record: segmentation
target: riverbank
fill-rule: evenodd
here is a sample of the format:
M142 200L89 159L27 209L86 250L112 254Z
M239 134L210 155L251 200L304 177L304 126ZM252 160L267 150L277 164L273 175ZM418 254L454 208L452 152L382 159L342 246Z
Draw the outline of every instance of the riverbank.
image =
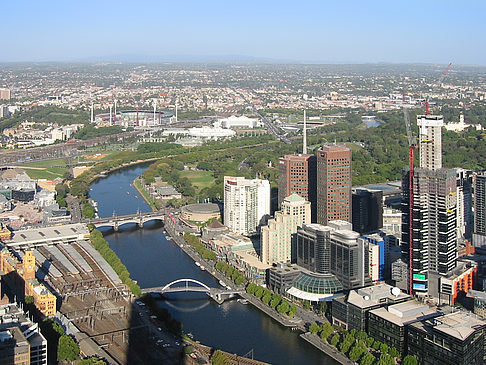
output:
M330 357L337 361L341 364L346 365L354 365L355 363L340 352L335 348L329 344L325 343L315 334L309 333L311 332L301 333L300 337L317 348Z
M135 189L143 199L147 205L149 205L152 210L153 211L157 211L157 209L154 203L151 201L149 196L145 189L141 186L140 178L135 178L137 179L133 180L133 186Z

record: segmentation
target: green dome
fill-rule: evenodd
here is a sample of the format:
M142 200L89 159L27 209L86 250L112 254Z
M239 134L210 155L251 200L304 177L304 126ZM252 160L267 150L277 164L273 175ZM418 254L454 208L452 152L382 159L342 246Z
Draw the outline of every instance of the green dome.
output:
M298 289L305 292L317 294L333 294L343 290L343 287L340 281L333 275L322 275L317 274L313 275L302 273L293 281L293 286Z

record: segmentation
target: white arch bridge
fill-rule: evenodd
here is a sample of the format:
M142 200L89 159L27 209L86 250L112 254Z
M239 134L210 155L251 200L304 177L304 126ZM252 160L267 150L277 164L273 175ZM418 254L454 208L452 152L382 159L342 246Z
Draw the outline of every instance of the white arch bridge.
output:
M158 211L156 212L151 212L141 213L139 212L134 214L122 215L118 216L114 214L110 217L100 218L88 220L86 223L93 224L96 228L104 226L112 227L116 232L120 226L124 224L133 223L137 224L141 229L145 223L152 220L158 220L163 222L166 214L165 212Z
M212 288L201 282L197 280L188 278L184 278L173 281L169 283L164 286L148 288L141 289L142 293L154 293L163 294L179 292L202 292L207 294L211 298L220 304L226 300L234 297L243 292L240 290L224 289L216 288ZM182 283L184 285L179 285Z

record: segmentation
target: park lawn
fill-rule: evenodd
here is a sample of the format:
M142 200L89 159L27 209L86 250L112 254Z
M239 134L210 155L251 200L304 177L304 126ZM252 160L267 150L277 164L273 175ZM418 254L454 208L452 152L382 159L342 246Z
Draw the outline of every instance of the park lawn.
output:
M45 168L51 168L54 166L66 166L67 164L67 160L63 158L61 159L50 160L34 162L23 164L22 166L28 167Z
M214 178L213 172L207 171L201 171L183 170L185 171L180 171L180 176L183 177L187 177L195 188L202 189L211 186L215 179Z
M51 180L60 177L62 178L66 170L66 168L56 167L46 168L41 170L35 169L29 169L28 167L24 167L23 169L30 178L35 180L40 179L44 179Z

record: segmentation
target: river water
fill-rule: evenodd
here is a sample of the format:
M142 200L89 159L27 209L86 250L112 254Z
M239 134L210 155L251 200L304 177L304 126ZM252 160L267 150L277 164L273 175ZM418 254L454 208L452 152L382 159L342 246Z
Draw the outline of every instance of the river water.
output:
M298 333L284 327L250 305L243 305L234 300L218 305L204 294L198 293L179 293L170 295L169 300L159 301L159 305L167 308L174 317L183 323L184 332L193 334L201 343L241 355L253 350L254 358L274 364L327 364L334 365L338 363L298 337ZM126 266L132 277L142 288L160 286L181 278L190 278L198 280L212 287L218 287L218 283L209 273L200 270L188 256L176 245L164 237L162 224L158 222L147 222L143 229L139 229L133 224L122 225L117 233L109 229L100 228L110 245ZM142 173L147 166L140 165L115 172L93 184L90 193L91 198L98 202L99 217L111 216L114 212L118 215L150 211L149 207L131 185L132 181Z

